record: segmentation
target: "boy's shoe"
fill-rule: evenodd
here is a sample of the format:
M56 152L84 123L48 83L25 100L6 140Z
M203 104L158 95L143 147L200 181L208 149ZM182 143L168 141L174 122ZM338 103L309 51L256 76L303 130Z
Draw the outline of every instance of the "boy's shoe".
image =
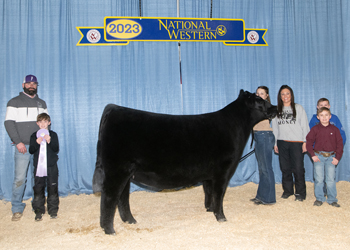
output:
M57 215L53 214L54 215L50 215L50 219L57 219Z
M35 217L35 221L38 221L36 222L41 221L42 221L42 214L41 213L37 213Z
M23 215L23 213L17 212L15 213L14 213L12 217L12 221L19 221Z
M336 202L334 202L329 204L330 205L338 208L339 207L341 206Z
M322 201L316 200L313 205L316 206L320 206L324 203Z
M252 198L254 199L250 199L250 201L255 202L260 201L256 198Z
M295 195L295 201L300 201L301 202L305 199L303 198L299 195Z

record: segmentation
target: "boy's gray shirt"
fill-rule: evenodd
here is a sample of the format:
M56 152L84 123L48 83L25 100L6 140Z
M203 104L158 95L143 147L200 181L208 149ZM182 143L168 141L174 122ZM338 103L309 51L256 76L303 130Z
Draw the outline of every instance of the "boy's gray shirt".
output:
M294 118L291 106L283 107L282 113L282 117L278 118L277 116L273 119L271 123L275 137L275 146L277 146L277 140L295 141L299 141L306 142L306 137L310 129L309 128L308 119L305 111L303 107L299 104L295 104L296 112L296 118Z
M43 113L48 113L46 103L36 95L34 98L32 98L20 91L19 95L13 98L8 102L7 107L4 125L9 136L12 141L16 145L21 142L25 144L25 145L29 145L31 135L40 128L36 125L37 115Z

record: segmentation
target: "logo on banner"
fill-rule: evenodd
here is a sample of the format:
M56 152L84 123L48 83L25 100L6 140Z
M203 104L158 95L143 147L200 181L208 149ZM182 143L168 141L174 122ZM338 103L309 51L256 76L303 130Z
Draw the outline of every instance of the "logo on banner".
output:
M99 31L95 29L92 29L88 31L86 36L88 41L91 43L96 43L100 41L101 37L101 35Z
M246 29L244 20L240 19L219 19L197 18L143 17L104 17L104 27L76 27L82 36L76 46L91 46L126 45L130 42L136 41L141 42L151 41L162 42L221 42L225 45L232 46L268 46L264 38L267 29Z
M216 30L216 33L220 36L224 36L226 34L227 30L225 26L221 25L219 25Z
M257 32L255 31L250 31L247 36L248 41L251 43L253 43L253 44L258 42L259 40L259 36Z

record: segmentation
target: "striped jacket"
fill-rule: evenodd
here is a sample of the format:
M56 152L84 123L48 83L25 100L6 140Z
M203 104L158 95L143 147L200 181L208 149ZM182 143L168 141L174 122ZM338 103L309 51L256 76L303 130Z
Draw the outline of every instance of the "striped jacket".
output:
M38 125L36 123L37 115L41 113L47 113L47 106L44 100L40 99L37 94L34 98L29 97L29 96L22 92L19 95L13 98L8 102L7 107L5 120L4 124L7 132L9 136L12 141L16 145L21 142L28 146L30 142L30 138L33 133L39 129Z

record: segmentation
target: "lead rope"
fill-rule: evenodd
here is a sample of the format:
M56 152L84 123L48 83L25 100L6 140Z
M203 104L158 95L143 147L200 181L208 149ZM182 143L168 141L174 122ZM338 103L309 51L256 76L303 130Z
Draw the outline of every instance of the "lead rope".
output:
M244 156L240 158L239 162L242 162L243 161L255 152L255 149L253 150Z
M255 152L255 147L253 150L242 157L240 158L239 162L242 162L243 161ZM254 133L252 129L252 139L251 143L250 148L252 148L254 137Z

